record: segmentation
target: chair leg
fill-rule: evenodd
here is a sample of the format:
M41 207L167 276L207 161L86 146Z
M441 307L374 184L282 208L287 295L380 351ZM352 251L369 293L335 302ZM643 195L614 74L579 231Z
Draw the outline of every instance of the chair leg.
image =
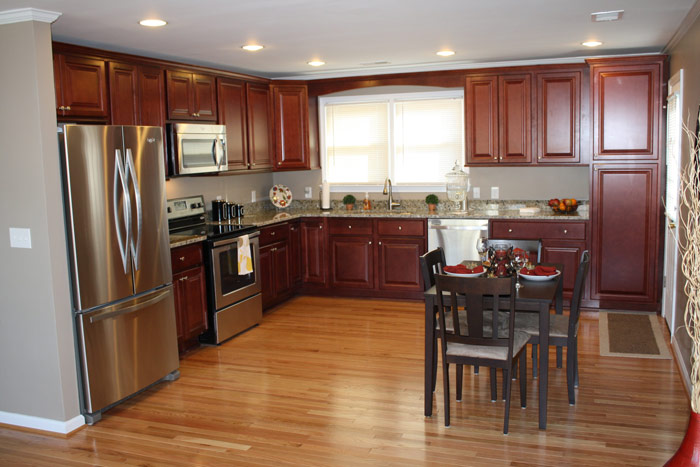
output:
M475 375L478 375L479 373L479 367L478 365L474 365L474 370L473 370Z
M574 365L574 387L577 388L579 387L579 370L578 357L577 346L578 346L576 337L571 343L571 345L567 351L571 351L572 353Z
M518 360L519 364L520 380L520 388L521 408L526 408L527 388L526 380L527 368L527 355L526 351L522 351Z
M504 368L503 370L502 368L502 400L506 401L507 380L511 379L510 378L508 371Z
M533 368L532 370L533 378L536 379L538 375L538 345L536 344L532 344L532 362Z
M562 368L562 359L563 359L562 355L563 355L561 346L557 346L556 351L556 356L557 368Z
M504 376L504 380L506 384L505 391L505 405L504 428L504 434L508 434L509 418L512 381L509 376L507 369L503 369Z
M569 405L575 405L575 396L574 387L575 373L574 350L571 346L567 346L567 361L566 365L567 381L567 389L569 401Z
M464 365L456 364L456 400L461 403L462 399L462 395L463 377L463 371Z
M496 402L497 396L497 389L496 372L496 368L490 368L490 375L491 397L491 402Z
M437 371L438 349L437 343L437 339L436 337L433 341L433 363L432 386L432 391L435 392L436 388Z
M450 408L449 385L449 364L445 362L443 355L443 374L444 396L444 400L445 422L445 427L450 427Z

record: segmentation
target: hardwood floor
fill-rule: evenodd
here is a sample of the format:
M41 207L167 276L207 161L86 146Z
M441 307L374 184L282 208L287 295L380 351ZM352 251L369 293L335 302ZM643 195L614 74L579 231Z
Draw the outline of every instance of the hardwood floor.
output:
M581 323L579 350L581 383L574 408L567 404L565 369L550 368L548 430L538 431L537 381L528 376L528 409L520 410L518 386L514 384L509 436L502 435L504 402L490 403L487 371L477 375L465 370L464 402L452 402L452 427L444 428L440 372L432 419L423 417L423 305L417 302L306 297L296 297L266 315L262 325L218 347L204 347L181 360L181 379L150 389L106 413L102 421L62 437L0 427L0 465L343 465L526 465L561 466L662 465L680 444L689 418L689 405L674 361L599 357L597 313L585 314Z

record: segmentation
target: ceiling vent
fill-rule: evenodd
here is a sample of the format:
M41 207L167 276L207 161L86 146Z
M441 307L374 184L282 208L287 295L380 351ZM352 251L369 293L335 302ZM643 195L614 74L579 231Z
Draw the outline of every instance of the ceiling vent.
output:
M614 11L608 11L592 13L591 18L593 22L604 22L617 21L621 19L625 10L616 10Z

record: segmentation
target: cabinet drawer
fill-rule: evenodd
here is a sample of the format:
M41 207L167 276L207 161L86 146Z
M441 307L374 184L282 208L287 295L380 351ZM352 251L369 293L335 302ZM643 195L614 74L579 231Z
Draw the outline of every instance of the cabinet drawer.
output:
M203 261L202 252L202 244L193 244L176 248L171 250L171 261L173 274L192 267L200 265Z
M585 240L585 235L586 227L585 222L533 221L492 221L491 232L490 238L501 239L568 239Z
M388 219L381 219L377 221L377 230L379 235L386 236L424 236L424 220Z
M372 227L372 219L360 219L338 218L334 219L329 219L329 229L331 235L372 235L373 230Z
M288 239L289 231L289 224L285 222L285 223L265 227L261 229L259 238L260 246L264 246L272 243L282 241Z

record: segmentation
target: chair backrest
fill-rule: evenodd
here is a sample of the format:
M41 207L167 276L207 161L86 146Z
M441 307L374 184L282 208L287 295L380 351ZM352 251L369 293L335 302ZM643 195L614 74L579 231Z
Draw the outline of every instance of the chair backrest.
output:
M454 342L463 344L508 347L508 356L512 358L515 313L515 277L501 278L466 278L439 274L435 276L439 315L441 338L444 351L450 342ZM499 337L500 333L489 331L485 332L484 325L489 324L491 330L498 330L498 310L509 310L509 331L507 337ZM446 333L446 314L451 314L454 333ZM461 320L459 310L466 310L466 323ZM490 313L483 313L486 308ZM492 305L487 309L486 304ZM509 306L503 306L504 302Z
M590 264L590 254L588 250L584 250L582 254L576 275L570 309L569 325L568 332L569 336L575 336L578 329L578 324L580 313L581 302L585 286Z
M419 257L420 267L423 281L424 291L426 291L435 285L435 274L443 274L443 269L446 264L444 251L440 246L435 249L430 251Z
M509 243L513 245L513 248L520 248L528 252L532 261L541 262L542 243L541 240L512 240L508 239L506 240L492 239L490 238L486 240L486 246L497 243Z

